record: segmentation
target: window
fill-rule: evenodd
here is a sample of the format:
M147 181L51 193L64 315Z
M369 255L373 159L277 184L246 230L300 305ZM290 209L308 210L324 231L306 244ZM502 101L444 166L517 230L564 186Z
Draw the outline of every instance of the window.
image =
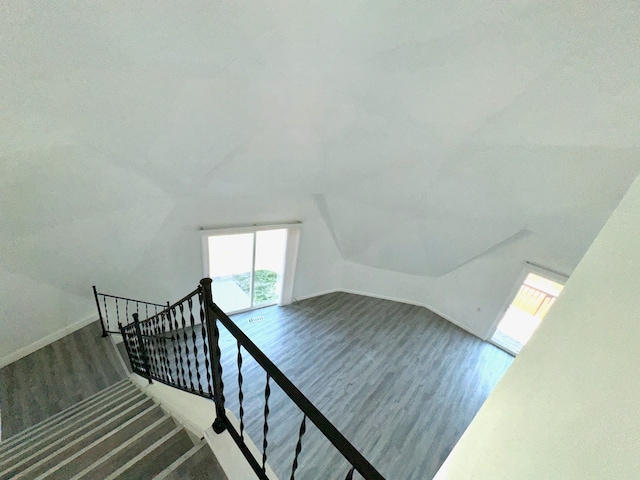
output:
M269 305L290 303L299 233L297 226L277 226L205 231L203 238L203 252L205 276L212 278L212 291L214 300L225 313L239 312Z
M534 267L525 270L524 280L520 285L516 295L498 324L492 337L491 342L514 355L518 354L531 337L553 305L563 288L566 277Z

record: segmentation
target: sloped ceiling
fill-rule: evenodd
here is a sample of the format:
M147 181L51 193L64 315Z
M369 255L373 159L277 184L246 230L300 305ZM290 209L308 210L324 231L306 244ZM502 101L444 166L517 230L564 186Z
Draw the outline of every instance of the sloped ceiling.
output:
M212 197L309 195L316 204L345 260L382 269L435 277L449 273L474 258L533 231L584 250L640 170L640 8L636 2L538 2L518 0L391 2L262 1L138 2L109 0L96 2L46 1L4 2L0 9L0 177L2 189L2 269L77 292L94 273L85 260L92 257L115 275L127 274L153 242L157 232L177 211ZM58 257L58 269L42 269L43 260Z

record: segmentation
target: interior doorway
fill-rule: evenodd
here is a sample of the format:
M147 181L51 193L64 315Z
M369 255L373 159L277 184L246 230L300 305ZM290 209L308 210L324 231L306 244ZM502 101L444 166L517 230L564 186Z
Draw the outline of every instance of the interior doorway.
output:
M212 278L212 291L214 300L222 310L230 314L270 305L288 303L286 292L292 290L293 272L290 264L292 256L295 265L295 252L291 251L297 249L297 236L288 228L257 228L214 231L207 232L203 242L203 252L205 267L205 276Z
M516 356L529 340L555 302L563 288L567 278L539 269L528 271L513 300L498 324L490 342Z

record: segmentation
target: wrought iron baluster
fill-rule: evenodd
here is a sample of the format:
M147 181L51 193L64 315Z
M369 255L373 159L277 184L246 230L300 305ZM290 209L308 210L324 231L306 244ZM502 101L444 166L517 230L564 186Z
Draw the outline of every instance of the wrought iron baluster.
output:
M192 335L191 335L193 346L194 363L195 367L198 390L202 395L203 389L201 383L201 375L199 370L200 368L198 357L197 341L197 337L195 323L195 319L193 313L193 296L188 299L189 316L190 318L191 331Z
M270 396L271 392L269 383L270 381L270 376L268 372L266 375L265 398L264 416L263 433L263 445L262 466L262 470L266 473L267 450L268 444L267 436L269 429L268 423L269 409L268 403Z
M161 319L159 316L155 316L155 328L157 332L158 346L162 368L163 373L165 381L170 382L169 374L167 369L166 352L166 340L162 331L161 324Z
M137 357L138 362L140 371L142 372L142 376L146 376L145 366L145 362L143 360L143 353L142 345L140 339L136 333L135 328L132 331L131 335L135 337L134 340Z
M122 326L122 324L119 324L119 328L123 337L123 340L125 344L126 349L128 353L133 373L138 373L137 368L137 364L136 360L137 358L137 354L135 350L135 346L134 341L130 337L127 327Z
M137 312L133 316L136 335L138 338L138 342L140 346L140 350L141 358L144 370L149 383L152 383L152 376L151 369L147 352L142 335L141 328Z
M244 414L243 401L244 397L242 389L243 383L242 367L243 361L241 351L241 346L240 341L237 341L237 346L238 352L237 356L238 372L238 389L239 409L240 431L240 437L244 440L243 434L244 428Z
M166 373L166 377L168 382L173 383L174 381L172 372L170 366L169 356L169 352L167 348L167 342L168 338L165 324L166 316L163 311L162 313L156 315L159 320L158 328L161 336L162 336L162 348L163 354L164 368Z
M349 471L345 479L346 480L352 480L354 475L355 467L352 467Z
M150 359L151 361L149 350L145 344L145 339L142 335L146 335L145 330L145 324L141 323L139 323L139 327L141 335L139 336L139 341L141 345L141 347L147 355L147 361L150 364ZM137 318L135 315L133 318ZM149 371L150 369L150 365L149 366ZM150 372L147 373L150 374Z
M180 342L180 337L179 330L180 328L175 307L169 309L170 313L174 320L175 324L175 334L176 340L175 345L177 345L177 354L176 363L179 365L181 385L186 388L187 384L185 375L184 362L182 354L182 348Z
M158 362L159 358L158 353L156 349L156 338L153 331L153 324L148 320L143 323L145 332L146 332L146 337L143 337L148 347L147 351L151 359L150 366L156 377L161 377L161 370Z
M107 326L107 330L109 330L109 320L107 308L107 301L105 296L103 296L103 301L105 313L105 322Z
M136 340L135 336L131 336L129 331L128 331L127 327L123 327L123 329L127 338L131 353L130 357L132 366L135 373L140 373L136 371L139 370L138 351L137 352Z
M117 319L116 319L118 324L120 324L121 320L120 322L119 309L118 298L116 298L115 301L116 311Z
M129 320L129 300L127 299L125 303L125 319Z
M302 438L306 431L306 413L303 418L300 426L298 440L296 446L291 475L289 480L294 480L295 474L298 467L298 459L301 452L302 446Z
M158 352L159 364L162 375L164 380L168 382L168 376L165 368L166 364L164 356L164 338L161 332L160 325L160 319L156 315L153 319L153 329L155 333L155 337L156 351Z
M175 373L174 383L179 386L180 384L180 373L178 361L178 353L175 340L174 331L171 319L171 316L169 308L166 308L164 315L168 325L167 330L171 338L171 341L173 353L173 357L170 362L170 366L171 364Z
M221 403L223 404L225 403L224 388L223 373L222 362L221 360L222 356L220 346L220 333L217 321L214 324L213 330L215 342L216 347L214 352L217 359L218 367L218 373L220 385L220 392Z
M93 291L96 304L99 316L99 319L102 330L102 337L104 337L108 336L107 327L105 324L105 321L102 315L99 299L99 295L97 291L95 284L93 287Z
M193 377L191 368L190 349L189 351L188 340L187 327L186 320L184 312L184 303L180 303L179 307L182 325L185 354L187 367L188 376L191 390L195 392L195 387L193 381Z
M204 310L204 303L203 294L201 290L198 295L199 301L200 310L201 326L201 330L203 342L203 349L205 365L207 382L208 391L210 398L214 398L212 386L212 382L210 370L209 354L208 349L207 333L205 325L206 322Z

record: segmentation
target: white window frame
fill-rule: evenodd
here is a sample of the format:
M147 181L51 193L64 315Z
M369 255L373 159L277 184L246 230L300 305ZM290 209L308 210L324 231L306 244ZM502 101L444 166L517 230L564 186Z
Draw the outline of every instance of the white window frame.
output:
M290 304L293 300L293 292L297 258L300 240L300 236L301 222L293 223L266 224L234 227L230 227L207 229L201 229L201 238L203 273L204 277L210 278L209 237L216 236L255 233L260 231L277 230L286 229L287 233L285 251L285 262L283 274L281 291L279 296L280 300L277 304L281 306ZM254 306L228 313L240 313L266 307L274 304ZM251 293L253 296L253 284L251 287ZM253 261L255 262L255 250Z

